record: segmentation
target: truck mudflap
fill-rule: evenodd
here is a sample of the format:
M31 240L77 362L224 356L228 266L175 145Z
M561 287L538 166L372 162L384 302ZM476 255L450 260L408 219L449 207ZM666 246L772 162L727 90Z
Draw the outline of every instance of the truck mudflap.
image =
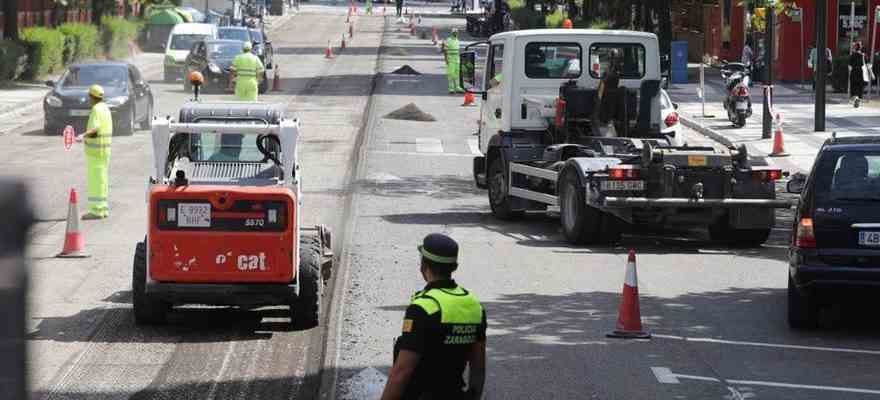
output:
M789 208L796 205L796 201L781 199L739 199L735 198L715 199L675 198L620 197L619 197L604 197L601 204L605 207L666 207L689 208L735 208L739 207L762 208Z

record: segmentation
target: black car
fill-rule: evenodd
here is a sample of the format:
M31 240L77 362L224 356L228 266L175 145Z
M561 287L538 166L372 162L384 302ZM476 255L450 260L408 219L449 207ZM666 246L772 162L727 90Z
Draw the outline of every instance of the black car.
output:
M253 42L249 28L241 26L224 26L218 28L218 39L238 40L242 42Z
M44 130L47 134L60 134L67 125L73 126L77 133L84 133L91 107L87 93L91 85L97 84L103 87L105 94L104 100L111 110L114 124L113 135L130 135L135 131L136 125L143 129L149 129L152 121L154 98L149 84L144 80L140 71L133 65L122 62L102 62L71 65L57 81L45 82L53 89L44 97L43 106L45 119Z
M834 295L857 293L864 287L876 291L880 286L880 137L833 137L824 143L808 176L800 174L794 175L787 185L787 192L800 194L800 202L793 222L792 241L789 252L788 315L789 325L794 328L808 328L816 325L819 307L830 301Z
M216 39L196 42L186 59L185 63L188 73L196 71L201 72L205 80L203 90L225 91L230 85L232 63L235 57L242 53L242 42L237 40L224 40ZM191 89L190 80L184 80L184 88L188 93Z

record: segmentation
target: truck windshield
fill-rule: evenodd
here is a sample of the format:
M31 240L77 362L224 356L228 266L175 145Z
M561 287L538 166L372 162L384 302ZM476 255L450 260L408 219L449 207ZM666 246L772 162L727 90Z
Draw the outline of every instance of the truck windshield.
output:
M880 153L876 152L854 151L825 152L816 168L817 173L816 180L816 199L818 203L837 200L858 201L875 201L880 200Z
M594 78L598 79L602 78L610 71L616 72L620 79L640 79L645 76L646 64L645 48L641 44L629 43L605 43L601 44L593 44L590 48L590 75Z
M196 34L176 34L172 36L171 42L169 48L172 50L190 50L196 42L210 38L208 35Z
M196 162L200 161L221 162L260 162L265 158L263 154L257 147L256 142L258 135L254 134L235 134L195 133L190 135L190 160ZM259 120L199 120L198 123L245 124L262 125L266 123Z
M551 79L568 78L573 79L578 78L581 74L581 66L582 51L580 46L576 43L528 43L525 49L525 72L528 77L534 79Z

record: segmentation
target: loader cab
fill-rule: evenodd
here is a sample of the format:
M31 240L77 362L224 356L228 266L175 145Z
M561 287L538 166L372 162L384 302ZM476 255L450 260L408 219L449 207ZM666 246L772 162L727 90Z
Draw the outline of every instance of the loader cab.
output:
M493 139L499 132L528 131L544 132L552 123L556 109L556 101L564 85L575 86L583 92L583 106L593 107L601 81L613 73L619 80L618 85L625 94L621 96L630 106L631 120L643 130L659 130L661 126L659 84L661 78L659 47L656 35L642 32L575 29L548 29L505 32L494 35L487 41L468 46L462 54L462 81L468 90L482 95L480 123L480 149L485 155ZM574 112L586 115L592 114L594 110L582 109Z

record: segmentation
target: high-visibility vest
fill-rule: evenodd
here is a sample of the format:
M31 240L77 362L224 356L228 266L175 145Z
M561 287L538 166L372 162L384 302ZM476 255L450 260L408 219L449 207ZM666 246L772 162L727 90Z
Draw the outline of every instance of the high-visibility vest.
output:
M91 109L86 128L88 130L93 128L97 130L97 137L92 138L88 137L84 137L84 146L87 155L98 157L105 157L110 155L110 150L112 139L113 123L112 118L112 114L108 106L102 101L94 105Z
M243 53L236 56L233 61L233 65L237 78L256 78L259 74L263 72L264 68L261 62L257 56L249 52Z
M446 56L449 63L459 63L459 57L460 51L459 40L454 37L449 37L446 41L446 46L445 44L446 52Z
M460 286L453 288L434 288L424 292L420 291L413 295L411 304L421 307L430 317L440 311L441 323L443 334L443 345L468 345L476 342L479 336L482 322L483 309L478 299L472 294Z

